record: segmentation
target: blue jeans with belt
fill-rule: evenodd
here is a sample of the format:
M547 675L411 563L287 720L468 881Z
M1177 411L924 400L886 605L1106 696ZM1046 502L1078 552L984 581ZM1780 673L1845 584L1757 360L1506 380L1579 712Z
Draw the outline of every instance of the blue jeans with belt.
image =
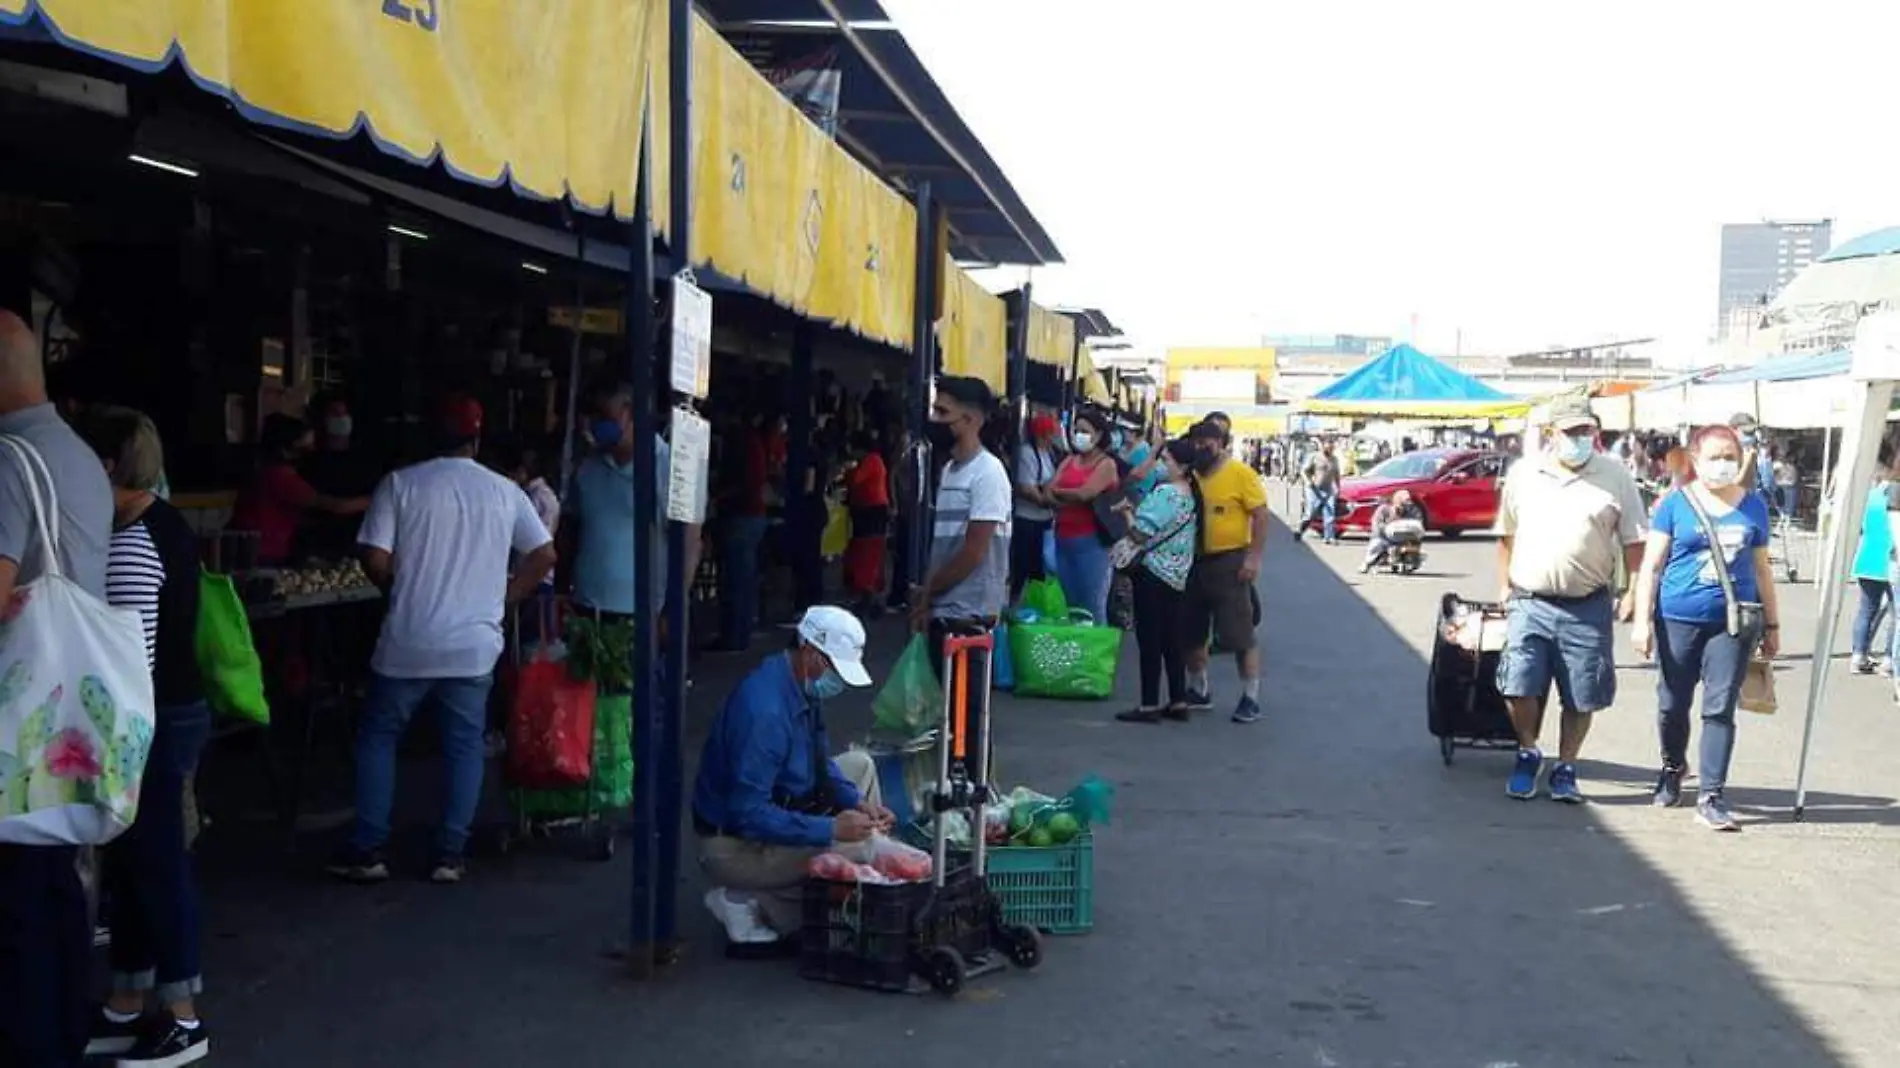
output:
M199 896L186 843L184 793L210 735L212 718L208 705L202 701L188 705L158 709L152 746L141 780L137 817L132 826L103 850L101 859L102 897L106 903L112 940L108 956L113 990L118 993L154 991L159 1002L169 1004L201 993Z
M493 676L428 679L394 678L374 673L363 709L356 751L356 820L350 845L366 853L380 850L388 840L395 787L397 746L412 716L424 704L433 700L441 714L441 742L447 773L443 821L435 842L438 858L462 857L480 799L485 757L484 735Z

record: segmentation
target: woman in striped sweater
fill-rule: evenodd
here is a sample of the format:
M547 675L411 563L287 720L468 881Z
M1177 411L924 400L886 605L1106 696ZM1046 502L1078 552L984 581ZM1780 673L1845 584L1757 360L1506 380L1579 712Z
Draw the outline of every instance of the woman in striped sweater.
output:
M111 994L94 1025L88 1055L116 1057L120 1065L183 1065L202 1059L209 1051L208 1034L196 1011L195 997L200 991L198 894L186 846L184 791L210 733L211 719L193 646L200 602L197 537L181 513L154 493L163 462L160 440L149 417L128 408L102 407L87 411L79 430L104 464L114 490L115 518L107 572L107 599L113 605L137 609L142 619L157 708L154 739L141 782L139 810L134 825L103 851L102 887L111 933Z

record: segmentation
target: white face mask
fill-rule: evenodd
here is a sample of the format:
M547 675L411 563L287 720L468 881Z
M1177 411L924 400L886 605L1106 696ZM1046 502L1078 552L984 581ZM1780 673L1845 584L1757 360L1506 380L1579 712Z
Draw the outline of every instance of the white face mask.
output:
M1094 434L1087 431L1076 431L1072 434L1071 439L1074 449L1078 453L1085 453L1091 450L1095 442Z
M1698 479L1712 490L1720 490L1734 485L1739 481L1740 471L1739 461L1728 459L1699 460L1695 466Z
M1569 467L1576 468L1586 464L1595 451L1595 443L1593 438L1580 436L1559 435L1554 447L1555 454L1559 461Z

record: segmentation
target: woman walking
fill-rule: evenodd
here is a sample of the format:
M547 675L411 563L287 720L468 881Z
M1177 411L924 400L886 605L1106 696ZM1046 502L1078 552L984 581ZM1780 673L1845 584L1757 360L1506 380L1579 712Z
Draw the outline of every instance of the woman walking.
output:
M140 784L135 823L102 851L101 887L113 940L108 951L112 991L93 1025L88 1056L117 1056L119 1065L183 1065L202 1059L209 1051L208 1032L196 1012L195 997L200 991L198 893L187 848L185 793L212 725L193 645L199 608L198 539L181 512L152 493L163 461L158 432L147 416L126 408L98 408L87 413L83 435L103 463L114 491L115 514L107 567L107 599L116 606L136 609L142 619L155 699L155 732Z
M1077 412L1071 437L1073 453L1061 463L1048 492L1057 509L1055 520L1058 577L1069 605L1089 611L1097 625L1106 625L1111 572L1104 529L1095 509L1096 499L1120 485L1120 471L1114 458L1107 450L1109 429L1102 415L1092 411Z
M1185 673L1186 649L1181 632L1181 610L1198 540L1198 493L1190 474L1197 450L1190 441L1178 440L1163 446L1156 470L1161 479L1135 512L1129 537L1141 547L1141 555L1130 569L1134 593L1134 618L1139 657L1141 694L1138 708L1116 715L1122 722L1153 723L1165 718L1184 722L1189 716ZM1161 703L1161 684L1164 668L1168 686L1168 704Z
M1854 561L1853 574L1859 593L1859 604L1852 633L1852 669L1861 674L1871 674L1875 669L1874 642L1887 611L1891 590L1889 575L1892 540L1888 520L1889 457L1883 454L1862 515L1860 546Z
M1689 714L1698 684L1703 692L1698 821L1717 831L1740 830L1724 796L1734 737L1734 713L1750 663L1757 653L1771 660L1778 650L1779 611L1768 551L1770 521L1766 500L1741 486L1743 444L1731 428L1718 426L1701 429L1690 444L1696 480L1668 495L1656 509L1637 586L1637 603L1632 638L1638 653L1659 660L1659 728L1663 766L1653 794L1653 804L1669 808L1680 804L1690 730Z

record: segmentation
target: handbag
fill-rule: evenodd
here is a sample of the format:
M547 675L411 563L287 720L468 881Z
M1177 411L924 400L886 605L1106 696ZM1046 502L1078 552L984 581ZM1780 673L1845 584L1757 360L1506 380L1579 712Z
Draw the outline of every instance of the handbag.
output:
M1743 602L1738 599L1716 526L1693 492L1693 487L1685 486L1680 491L1696 516L1710 547L1711 559L1724 596L1726 611L1726 631L1732 638L1752 633L1755 637L1748 652L1752 656L1764 630L1765 610L1762 604L1755 602Z
M1182 533L1196 518L1195 512L1191 509L1177 524L1163 535L1138 541L1133 536L1132 530L1114 543L1109 549L1109 557L1112 568L1117 571L1131 570L1156 546L1163 544Z
M141 617L135 609L113 607L63 574L59 557L57 488L36 448L18 437L2 436L0 442L23 472L43 563L40 576L17 589L0 611L0 843L31 845L104 845L136 820L139 789L155 728L155 704Z
M270 710L264 683L261 661L255 647L246 609L230 577L200 569L200 610L194 634L194 653L204 685L207 701L217 713L267 726L270 722Z

